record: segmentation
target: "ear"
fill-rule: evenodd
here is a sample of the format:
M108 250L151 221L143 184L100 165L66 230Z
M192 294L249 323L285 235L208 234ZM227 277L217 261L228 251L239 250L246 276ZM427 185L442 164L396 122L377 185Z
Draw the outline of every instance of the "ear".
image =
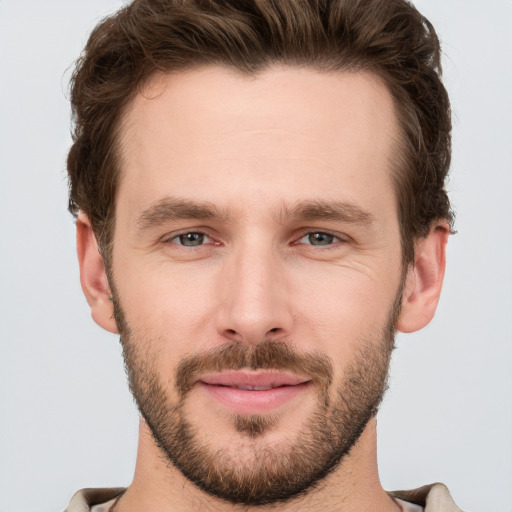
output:
M91 310L91 315L94 321L102 328L113 333L118 333L117 326L114 318L110 287L108 281L103 260L99 251L98 245L89 220L85 214L80 214L77 219L76 226L77 246L77 250L80 272L80 280L82 289Z
M426 237L419 240L415 245L415 260L407 272L406 281L402 298L402 306L400 316L397 323L397 328L401 333L414 332L426 326L432 319L435 313L440 296L446 265L446 246L450 230L446 223L442 222L435 225Z

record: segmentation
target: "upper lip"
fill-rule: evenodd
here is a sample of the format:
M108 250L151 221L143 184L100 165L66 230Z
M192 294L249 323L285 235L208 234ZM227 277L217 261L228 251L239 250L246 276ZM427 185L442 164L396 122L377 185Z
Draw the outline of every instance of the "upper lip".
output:
M208 374L201 377L199 381L209 385L215 385L231 387L250 390L260 390L269 389L286 386L294 386L308 382L312 379L298 376L287 372L263 370L249 371L242 370L240 371L229 371L213 374Z

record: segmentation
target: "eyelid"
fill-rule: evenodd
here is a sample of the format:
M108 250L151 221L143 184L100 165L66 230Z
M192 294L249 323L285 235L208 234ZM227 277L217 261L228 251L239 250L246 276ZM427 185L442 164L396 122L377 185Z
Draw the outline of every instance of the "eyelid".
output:
M331 247L338 243L349 243L352 239L350 236L343 233L335 232L328 229L305 229L300 231L299 235L295 239L292 245L298 245L301 239L309 235L314 234L325 234L333 237L337 240L331 244L323 247ZM306 245L315 247L311 244L304 243L300 245ZM319 247L323 246L316 246Z
M172 241L183 235L190 234L197 234L204 235L204 237L209 239L209 241L195 247L200 247L206 245L206 243L211 243L215 241L211 235L203 228L192 229L188 228L190 229L185 229L170 233L168 233L161 238L161 242L165 244L171 244L176 245L187 248L192 248Z
M305 228L296 235L290 245L298 245L301 239L311 234L324 234L335 237L335 241L331 244L323 247L331 247L338 243L347 243L352 240L350 236L343 233L336 232L328 229L315 229ZM188 248L188 247L172 241L180 236L192 233L204 235L208 240L208 241L196 247L203 246L210 243L219 244L208 231L210 230L203 228L189 228L176 231L177 232L168 233L161 237L160 242L166 244L173 243L173 245L177 245ZM308 245L313 246L312 244L303 243L300 245Z

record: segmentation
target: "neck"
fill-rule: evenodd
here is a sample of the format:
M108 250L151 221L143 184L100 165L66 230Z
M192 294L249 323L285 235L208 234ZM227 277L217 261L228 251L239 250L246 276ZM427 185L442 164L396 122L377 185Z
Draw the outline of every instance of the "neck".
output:
M299 508L310 511L334 512L349 511L368 512L378 510L382 512L395 512L400 509L391 497L382 489L378 474L376 451L376 420L372 419L368 424L363 433L348 455L339 466L310 491L293 500L275 505L251 507L231 504L211 496L198 488L182 475L167 459L155 442L145 422L141 420L139 436L139 443L135 473L132 483L116 505L115 512L134 512L142 510L150 510L154 512L187 512L191 510L199 512L248 512L257 510L259 512L275 511L286 512Z

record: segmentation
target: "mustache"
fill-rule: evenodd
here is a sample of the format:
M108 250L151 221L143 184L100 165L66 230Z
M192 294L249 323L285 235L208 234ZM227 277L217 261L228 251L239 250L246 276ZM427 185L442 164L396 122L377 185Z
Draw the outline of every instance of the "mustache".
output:
M224 371L248 369L255 370L259 369L288 371L295 374L308 376L313 381L325 389L333 382L333 366L329 358L322 354L315 352L300 354L293 348L285 343L272 340L267 340L257 345L250 346L235 342L215 348L204 353L190 356L184 359L179 363L176 374L176 387L182 399L190 391L201 375L214 372L219 373Z

